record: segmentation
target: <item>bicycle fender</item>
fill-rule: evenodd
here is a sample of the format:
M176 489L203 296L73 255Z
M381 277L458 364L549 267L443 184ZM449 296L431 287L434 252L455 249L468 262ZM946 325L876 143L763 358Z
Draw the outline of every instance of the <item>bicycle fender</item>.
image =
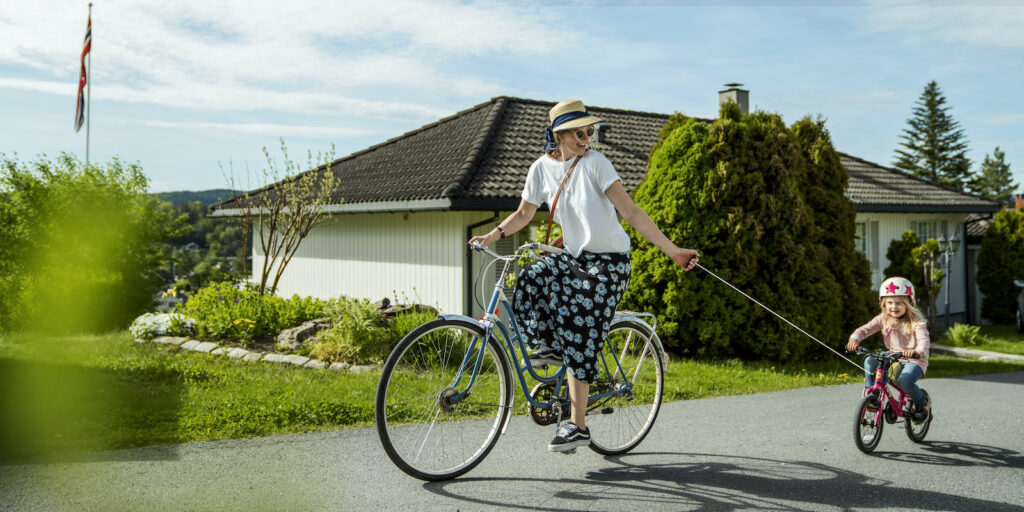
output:
M462 321L474 324L478 326L482 329L484 328L483 323L478 319L470 317L465 315L457 314L442 314L437 317L446 320L453 320Z
M640 317L629 313L630 312L617 312L613 319L613 323L616 321L626 321L638 323L648 329L651 334L652 339L662 354L666 354L666 352L661 341L654 328ZM663 370L667 371L667 360L663 359Z

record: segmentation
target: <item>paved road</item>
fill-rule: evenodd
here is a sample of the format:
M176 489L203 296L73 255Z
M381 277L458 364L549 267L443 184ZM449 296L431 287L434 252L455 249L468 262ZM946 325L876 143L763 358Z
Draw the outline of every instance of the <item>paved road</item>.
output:
M852 443L852 419L860 387L849 385L671 403L665 406L651 435L634 453L609 459L583 449L571 457L545 452L553 428L536 426L518 417L486 461L460 480L427 484L406 476L389 463L373 430L353 430L106 452L67 459L0 466L0 508L18 510L465 510L958 510L997 511L1024 510L1024 372L971 377L922 381L935 401L935 419L925 445L910 443L900 425L890 425L873 457L861 454Z

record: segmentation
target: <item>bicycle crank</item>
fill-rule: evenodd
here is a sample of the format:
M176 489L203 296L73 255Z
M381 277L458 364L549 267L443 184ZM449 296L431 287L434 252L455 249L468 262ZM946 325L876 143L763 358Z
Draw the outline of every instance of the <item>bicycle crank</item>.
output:
M534 401L552 406L548 408L542 408L531 405L530 410L531 419L538 425L545 426L554 424L560 420L561 412L561 407L555 407L552 399L554 396L554 383L540 383L535 386L531 392L531 396ZM563 386L559 395L557 401L565 401L567 397L567 387Z

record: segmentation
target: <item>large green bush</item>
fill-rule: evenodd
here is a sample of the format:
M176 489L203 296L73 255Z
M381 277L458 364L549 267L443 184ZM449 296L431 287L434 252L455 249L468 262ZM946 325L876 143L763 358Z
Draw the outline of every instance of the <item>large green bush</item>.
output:
M981 251L977 259L977 282L979 289L984 296L981 306L981 315L993 323L1011 323L1015 321L1016 298L1020 291L1014 284L1015 279L1024 279L1024 210L1003 210L995 215L992 223L982 240Z
M188 230L185 220L158 208L158 201L147 194L148 180L138 164L122 162L116 158L104 165L84 165L72 155L63 153L52 161L43 156L26 163L0 153L0 331L27 328L58 332L93 332L126 327L138 315L149 309L160 283L157 272L165 262L158 249L162 242Z
M325 302L315 298L293 295L289 300L273 295L260 295L253 287L227 282L218 282L201 289L184 304L178 306L177 311L194 319L197 336L201 338L226 339L248 344L258 338L277 335L282 330L323 315Z
M743 115L734 103L726 103L713 125L677 114L671 117L651 154L648 176L635 193L635 200L675 243L701 252L701 264L823 340L838 345L851 329L875 313L867 259L854 249L854 207L845 194L848 178L822 122L804 118L788 128L778 115L761 112ZM671 349L705 356L782 359L815 357L828 353L811 347L815 343L702 271L686 273L627 225L632 242L634 271L624 306L656 313L659 332Z

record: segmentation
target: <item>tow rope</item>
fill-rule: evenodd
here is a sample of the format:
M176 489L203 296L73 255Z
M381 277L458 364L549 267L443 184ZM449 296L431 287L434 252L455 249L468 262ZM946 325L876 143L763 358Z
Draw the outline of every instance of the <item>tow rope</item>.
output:
M788 320L761 303L752 297L698 263L695 266L717 279L778 318L808 337L837 355L848 362L859 370L862 369L861 365L857 364L834 349L816 338Z

